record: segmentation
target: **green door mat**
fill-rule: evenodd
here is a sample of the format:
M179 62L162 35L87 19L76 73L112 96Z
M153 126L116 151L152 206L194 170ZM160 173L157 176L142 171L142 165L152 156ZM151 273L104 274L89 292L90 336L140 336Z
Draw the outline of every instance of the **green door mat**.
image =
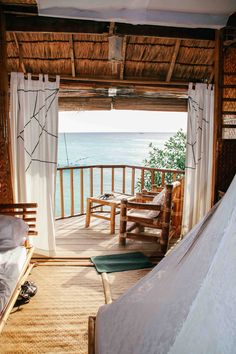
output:
M132 253L127 253L111 255L91 257L91 260L95 266L98 273L106 273L119 272L123 271L139 269L148 268L153 266L149 259L141 252L134 252Z

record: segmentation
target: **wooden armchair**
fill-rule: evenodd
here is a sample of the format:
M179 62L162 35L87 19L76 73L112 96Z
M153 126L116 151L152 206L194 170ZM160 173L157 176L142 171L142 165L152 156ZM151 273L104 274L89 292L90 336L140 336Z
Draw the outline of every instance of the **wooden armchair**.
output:
M180 236L181 231L182 215L183 193L183 181L178 181L171 184L167 184L162 192L161 192L159 188L158 192L150 191L152 192L144 191L137 194L135 202L130 202L125 199L122 200L120 214L120 232L119 239L120 245L126 246L126 238L156 242L160 243L161 251L164 255L168 249L169 241L173 236ZM162 193L162 200L157 202L153 201L154 197L159 193ZM145 228L152 229L156 229L155 232L146 232Z

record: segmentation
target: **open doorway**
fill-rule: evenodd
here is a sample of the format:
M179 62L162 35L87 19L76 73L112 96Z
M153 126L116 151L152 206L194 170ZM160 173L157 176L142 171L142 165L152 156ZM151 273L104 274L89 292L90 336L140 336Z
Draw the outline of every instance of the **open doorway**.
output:
M140 189L142 174L147 173L142 169L145 165L145 158L147 161L151 151L150 143L156 148L162 149L167 141L179 131L186 133L187 127L187 112L179 112L137 111L127 110L113 110L105 111L60 112L59 121L58 166L56 202L56 215L60 220L55 224L60 225L60 238L57 242L59 255L64 256L69 253L74 255L87 256L102 254L105 250L100 242L109 243L104 246L111 252L113 247L109 236L109 225L107 221L99 222L93 220L93 226L85 230L85 217L81 217L86 213L86 202L88 197L101 195L105 193L117 192L129 195L134 195ZM70 229L74 239L63 239L63 229ZM99 233L99 238L94 244L90 242ZM89 239L88 232L91 237L89 244L85 244L84 238ZM151 248L146 247L148 255ZM100 237L102 232L106 240ZM79 216L75 218L67 218L71 216Z

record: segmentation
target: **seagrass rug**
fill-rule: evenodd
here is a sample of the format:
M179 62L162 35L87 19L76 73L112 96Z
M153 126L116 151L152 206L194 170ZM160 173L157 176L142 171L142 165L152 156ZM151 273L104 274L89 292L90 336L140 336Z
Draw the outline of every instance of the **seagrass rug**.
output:
M0 340L0 354L34 354L55 353L59 354L66 353L87 354L88 338L88 317L96 315L99 307L105 303L104 293L101 276L96 271L94 267L88 267L65 265L51 265L49 266L44 265L34 268L32 274L29 278L37 284L38 290L36 296L31 299L30 303L23 306L19 311L15 309L11 314L3 331ZM108 278L113 300L115 299L150 271L150 269L136 270L124 272L108 274Z

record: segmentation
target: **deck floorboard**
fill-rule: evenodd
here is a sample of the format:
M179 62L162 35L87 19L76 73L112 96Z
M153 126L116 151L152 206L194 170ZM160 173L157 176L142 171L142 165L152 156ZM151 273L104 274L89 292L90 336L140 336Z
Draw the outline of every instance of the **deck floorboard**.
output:
M159 245L154 243L146 242L143 241L127 240L126 248L119 245L118 231L119 221L119 216L117 216L116 223L116 232L114 235L110 235L109 230L109 222L101 219L91 218L91 223L89 228L85 228L85 216L76 216L78 217L69 218L56 221L56 244L57 248L56 255L58 257L63 257L67 258L72 257L88 257L100 255L117 254L117 253L141 251L148 256L157 256L159 249Z

